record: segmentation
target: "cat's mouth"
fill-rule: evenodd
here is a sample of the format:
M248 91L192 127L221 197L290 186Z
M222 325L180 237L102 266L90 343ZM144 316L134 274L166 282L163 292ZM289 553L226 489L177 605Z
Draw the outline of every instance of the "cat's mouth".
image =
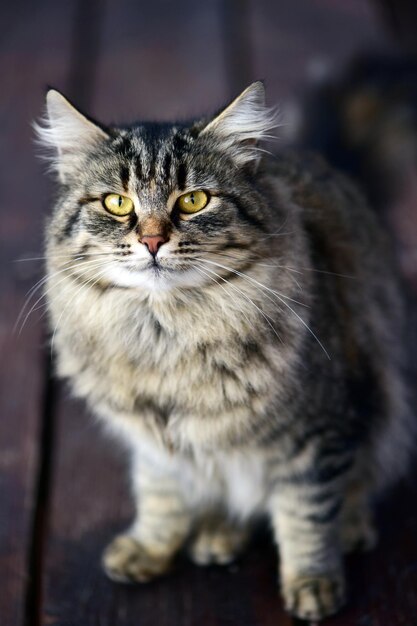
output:
M190 268L189 264L185 265L184 263L171 262L167 262L166 259L160 259L156 257L144 263L143 260L138 260L136 263L133 259L130 263L122 263L131 273L143 273L157 276L166 273L182 272Z
M159 261L155 258L151 259L148 264L145 268L145 269L149 271L153 271L156 273L158 273L163 269Z
M157 277L165 273L169 273L173 272L178 271L178 268L170 266L166 264L162 263L158 259L153 259L143 267L138 266L134 268L132 266L132 271L139 272L143 272L151 275Z
M189 263L179 263L176 261L156 258L148 259L144 264L143 259L134 262L133 260L125 261L110 268L108 275L111 280L116 286L145 288L153 292L162 291L168 291L177 287L192 288L200 286L204 281L201 274Z

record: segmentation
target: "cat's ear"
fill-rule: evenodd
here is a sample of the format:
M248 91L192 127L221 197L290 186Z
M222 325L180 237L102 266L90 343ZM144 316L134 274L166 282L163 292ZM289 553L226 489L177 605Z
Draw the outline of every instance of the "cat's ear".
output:
M242 165L252 161L258 162L261 152L257 146L259 141L271 137L270 133L277 125L277 113L275 109L268 108L265 103L265 90L262 82L258 81L253 83L248 87L234 100L203 128L200 134L205 135L211 134L219 141L225 149L229 149L238 163Z
M46 98L46 116L39 124L35 122L34 126L40 145L47 150L47 157L51 164L52 169L57 171L62 182L66 181L78 164L81 156L95 145L108 138L106 132L79 112L64 96L54 89L49 89Z

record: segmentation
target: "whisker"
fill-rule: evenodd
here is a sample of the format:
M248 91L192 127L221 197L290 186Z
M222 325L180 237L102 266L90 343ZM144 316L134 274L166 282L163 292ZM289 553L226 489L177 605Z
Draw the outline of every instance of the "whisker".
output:
M198 251L214 256L218 256L237 261L241 261L245 260L248 261L252 260L257 266L274 268L285 269L293 273L303 274L303 272L295 270L284 265L277 263L265 263L257 261L257 257L263 259L265 255L261 255L253 251L249 254L242 256L233 255L229 253L225 253L220 251L216 251L206 250L203 248ZM291 278L297 286L300 291L302 291L302 287L293 275ZM193 257L187 260L193 259Z
M13 262L16 263L32 261L39 261L53 259L59 259L66 258L70 261L82 258L94 256L102 256L116 254L119 252L117 251L109 251L105 252L78 253L74 254L49 254L44 256L34 257L29 257L14 259Z
M264 148L262 148L258 146L251 146L250 150L252 151L264 153L276 159L277 157L277 155L270 151Z
M16 321L13 328L13 332L15 332L19 323L19 322L31 300L35 292L45 284L49 277L54 277L70 269L77 267L82 267L90 264L94 262L90 260L88 261L84 261L68 267L68 263L60 270L46 276L37 281L33 287L29 289L25 295L26 299L20 311ZM23 329L23 325L20 331Z
M357 277L358 276L337 273L327 270L320 270L315 268L301 267L300 266L300 270L302 270L310 272L320 273L334 276L344 278L352 279L356 279ZM290 271L298 271L292 268L288 267L286 268Z
M195 269L201 274L202 274L211 280L215 282L227 295L228 296L230 295L225 286L220 284L214 277L209 275L207 272L202 269L200 265L194 265ZM240 306L239 310L244 317L248 323L249 327L254 325ZM214 273L216 276L216 272L211 272Z
M243 273L228 267L214 262L206 259L205 262L213 264L223 268L236 274L256 284L270 292L274 294L296 317L300 322L308 331L314 338L322 349L325 354L330 361L331 359L329 354L322 343L312 329L308 325L300 316L284 299L285 298L295 302L301 304L283 295L278 292L267 287L261 283Z
M204 248L199 248L199 252L207 254L222 256L234 260L241 261L244 259L250 260L252 257L257 266L266 267L284 269L292 273L296 273L301 275L306 272L310 272L351 279L356 279L357 277L353 275L344 274L330 271L331 270L321 270L314 268L301 266L296 269L287 265L282 264L278 262L272 262L268 263L260 262L255 258L265 259L265 255L259 253L253 250L248 249L246 252L250 252L244 256L239 256L224 252L220 250L207 250ZM294 281L300 290L302 290L301 286L295 278Z
M273 294L302 306L309 308L308 305L270 288L244 273L229 267L214 262L207 259L205 259L206 262L212 264L216 265L222 268L246 279ZM197 259L201 261L203 259Z
M280 342L283 343L282 338L276 330L274 326L271 322L272 318L265 313L261 308L256 305L250 297L241 290L234 285L233 285L228 281L217 273L212 270L206 269L207 271L215 275L221 280L225 282L232 288L239 293L249 301L259 312L264 318L267 322Z
M244 251L244 255L235 255L228 252L223 252L219 250L207 250L203 248L199 248L198 253L202 253L209 254L215 256L219 256L227 258L238 261L246 261L253 260L255 263L257 257L264 258L264 257L254 252Z
M331 270L321 270L314 268L300 266L300 267L296 269L289 266L277 263L265 264L267 263L258 263L259 265L266 266L282 268L295 273L302 274L305 272L309 272L320 273L333 276L344 278L352 279L356 279L357 277L352 275L342 274L330 271Z
M264 240L276 237L281 237L294 234L294 231L289 231L285 232L282 232L272 233L264 236L258 239L258 241L264 241Z
M280 311L282 311L283 310L271 296L267 293L263 293L262 296L263 298L267 298L274 306L274 308L276 308Z
M40 281L29 291L31 292L24 304L13 327L13 332L16 332L18 326L33 296L48 280L70 270L86 267L94 269L95 265L100 266L104 261L100 259L95 259L93 260L85 261L69 266L67 266L51 274L46 276ZM31 313L35 311L38 304L43 298L45 298L52 288L51 286L47 291L42 294L36 301L26 315L20 327L18 335L20 335ZM64 278L57 282L57 286L67 278L65 275Z
M275 300L267 293L263 293L262 296L262 298L266 298L273 304L274 308L278 309L281 313L283 309L277 304L276 300ZM272 319L271 317L270 319Z
M51 341L51 359L53 354L53 347L56 334L61 320L64 314L68 310L68 306L73 303L76 297L81 291L85 287L89 288L93 288L106 272L109 264L111 263L106 263L102 270L97 273L90 279L81 285L72 296L72 297L62 311L54 328Z
M70 268L68 268L68 263L69 263L73 261L68 261L60 271L53 272L52 274L47 275L39 280L39 281L26 292L25 296L29 295L31 292L35 291L38 286L40 286L40 283L45 282L48 278L48 276L54 276ZM82 264L78 263L76 263L78 264L71 267L74 267L79 266Z

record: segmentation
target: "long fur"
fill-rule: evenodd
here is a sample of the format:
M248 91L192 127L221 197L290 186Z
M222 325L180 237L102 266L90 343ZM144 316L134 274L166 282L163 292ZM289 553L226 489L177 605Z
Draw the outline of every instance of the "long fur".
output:
M380 485L404 472L410 455L411 428L404 377L402 296L388 239L357 189L318 158L294 152L260 160L253 143L265 137L272 123L260 83L255 83L210 122L198 120L190 124L141 124L102 131L59 99L60 123L51 115L50 130L41 132L46 145L56 141L59 174L66 181L47 230L48 279L46 287L52 339L60 375L69 379L75 394L84 398L109 431L124 441L132 453L132 490L139 511L130 529L109 546L104 557L105 570L115 581L147 580L166 571L178 550L186 543L196 563L229 562L242 547L254 518L267 516L280 548L281 587L287 609L301 618L319 619L337 610L345 599L341 550L375 542L368 501ZM181 193L205 189L210 200L200 212L182 216L176 201ZM103 199L110 192L131 197L135 211L126 218L115 218L106 211ZM75 121L85 128L78 152L66 131ZM154 260L142 238L144 233L163 240Z

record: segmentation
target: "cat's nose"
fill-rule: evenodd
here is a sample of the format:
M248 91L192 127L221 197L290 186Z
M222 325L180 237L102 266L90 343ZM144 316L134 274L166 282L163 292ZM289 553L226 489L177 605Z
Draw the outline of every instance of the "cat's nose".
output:
M158 234L159 235L153 235L143 236L140 240L148 249L151 255L155 257L159 249L162 245L168 241L168 238Z

